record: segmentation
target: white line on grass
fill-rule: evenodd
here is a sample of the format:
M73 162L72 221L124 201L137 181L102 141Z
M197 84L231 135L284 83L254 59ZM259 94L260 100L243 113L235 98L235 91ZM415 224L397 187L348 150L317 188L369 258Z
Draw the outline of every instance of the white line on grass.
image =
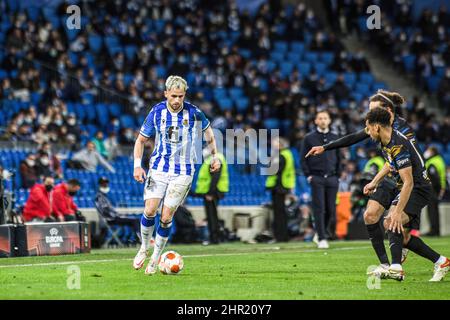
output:
M113 259L91 260L67 261L61 262L39 263L27 264L5 265L0 265L0 268L9 268L28 267L51 266L65 265L78 264L101 263L123 261L132 261L132 258L124 258L122 259ZM183 258L194 258L226 256L238 256L252 254L267 254L267 252L243 252L239 253L227 253L209 254L187 255L183 255ZM318 249L310 249L306 250L297 251L293 250L279 251L275 251L272 253L303 253L322 252L324 253L329 251L328 250ZM339 251L354 250L367 249L372 247L366 246L359 247L346 247L336 248L329 250L330 251Z

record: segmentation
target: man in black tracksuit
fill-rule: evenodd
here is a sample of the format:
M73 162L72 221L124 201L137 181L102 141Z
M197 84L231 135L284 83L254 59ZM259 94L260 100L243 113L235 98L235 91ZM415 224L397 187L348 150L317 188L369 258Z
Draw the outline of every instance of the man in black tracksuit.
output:
M301 163L303 172L311 186L312 198L312 206L315 223L315 228L318 236L319 244L319 248L328 248L327 238L329 239L333 238L335 234L336 218L336 197L339 185L340 167L340 156L338 150L327 151L319 156L312 158L311 157L305 158L306 154L311 147L325 144L333 140L337 139L337 135L331 133L329 128L331 121L331 117L327 111L319 111L315 117L316 130L306 135L303 142L301 156Z

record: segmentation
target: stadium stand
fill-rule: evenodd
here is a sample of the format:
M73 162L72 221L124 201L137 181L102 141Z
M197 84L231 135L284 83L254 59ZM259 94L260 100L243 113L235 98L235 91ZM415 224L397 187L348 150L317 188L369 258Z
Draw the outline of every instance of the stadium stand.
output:
M298 147L303 137L313 126L312 118L316 109L328 108L334 119L333 130L342 135L361 128L368 96L386 85L373 77L366 59L360 54L347 52L336 34L327 31L314 13L303 4L289 5L274 11L266 2L255 12L239 11L235 2L207 1L178 1L173 3L157 1L70 1L83 7L82 30L69 30L64 22L66 3L59 0L44 8L18 1L0 0L0 63L0 134L3 140L16 144L14 148L0 149L0 160L5 168L15 169L29 152L35 152L42 143L49 141L62 158L65 179L76 178L82 182L81 192L75 200L81 207L92 207L97 178L105 175L110 179L114 206L142 206L142 186L131 181L132 160L129 153L109 158L116 171L115 175L100 168L94 173L66 168L66 161L99 131L103 132L109 144L132 146L140 126L152 105L163 99L164 79L172 73L186 77L189 84L189 100L198 105L214 123L225 124L220 128L279 128L282 134L289 137L299 168ZM221 205L258 205L270 201L270 195L264 189L264 177L256 174L244 174L231 164L230 169L230 192ZM450 117L441 125L423 121L418 101L413 101L408 110L422 143L436 143L450 164ZM434 72L423 78L431 91L444 89L449 80L444 69L433 66ZM414 64L419 55L395 51L396 59L403 60L406 72L415 72L419 67ZM23 204L29 191L21 188L20 174L16 174L9 187L16 188L17 204ZM299 175L297 194L309 193L309 187L304 177ZM409 29L407 35L412 37L420 26L406 25L396 29L395 35L404 33L403 28ZM356 149L352 148L346 161L357 161ZM200 205L201 199L188 197L187 204ZM436 49L448 58L448 44ZM33 147L24 147L22 143L31 143Z

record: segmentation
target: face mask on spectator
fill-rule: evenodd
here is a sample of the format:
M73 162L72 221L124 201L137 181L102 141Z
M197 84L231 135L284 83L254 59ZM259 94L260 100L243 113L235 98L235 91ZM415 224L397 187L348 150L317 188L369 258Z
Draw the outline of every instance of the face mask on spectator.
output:
M49 192L53 189L53 185L45 185L45 190L46 188L47 192Z
M423 155L425 159L429 159L430 158L432 154L430 150L426 150L423 154Z
M108 187L101 187L99 188L100 192L104 193L105 194L109 193L110 189L109 185Z
M47 157L44 157L40 158L40 161L42 165L47 166L49 165L49 158Z
M68 194L73 197L74 196L78 193L75 191L69 191Z
M30 159L26 159L26 164L27 162L28 166L33 167L35 164L35 160Z
M63 121L59 119L57 120L54 121L54 122L57 126L61 126L63 123Z
M71 117L68 121L68 124L72 126L74 126L76 123L76 119L72 118Z

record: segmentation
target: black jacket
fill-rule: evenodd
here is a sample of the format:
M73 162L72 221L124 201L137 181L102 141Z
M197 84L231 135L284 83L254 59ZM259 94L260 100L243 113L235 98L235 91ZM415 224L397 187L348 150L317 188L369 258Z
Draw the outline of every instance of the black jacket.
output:
M305 176L317 175L322 176L326 175L331 176L335 175L340 176L341 171L340 164L340 155L339 150L328 150L317 156L311 156L305 159L305 156L312 147L317 146L321 146L329 142L338 138L338 136L328 131L328 133L321 133L316 129L305 136L302 146L301 157L300 161L303 172Z

